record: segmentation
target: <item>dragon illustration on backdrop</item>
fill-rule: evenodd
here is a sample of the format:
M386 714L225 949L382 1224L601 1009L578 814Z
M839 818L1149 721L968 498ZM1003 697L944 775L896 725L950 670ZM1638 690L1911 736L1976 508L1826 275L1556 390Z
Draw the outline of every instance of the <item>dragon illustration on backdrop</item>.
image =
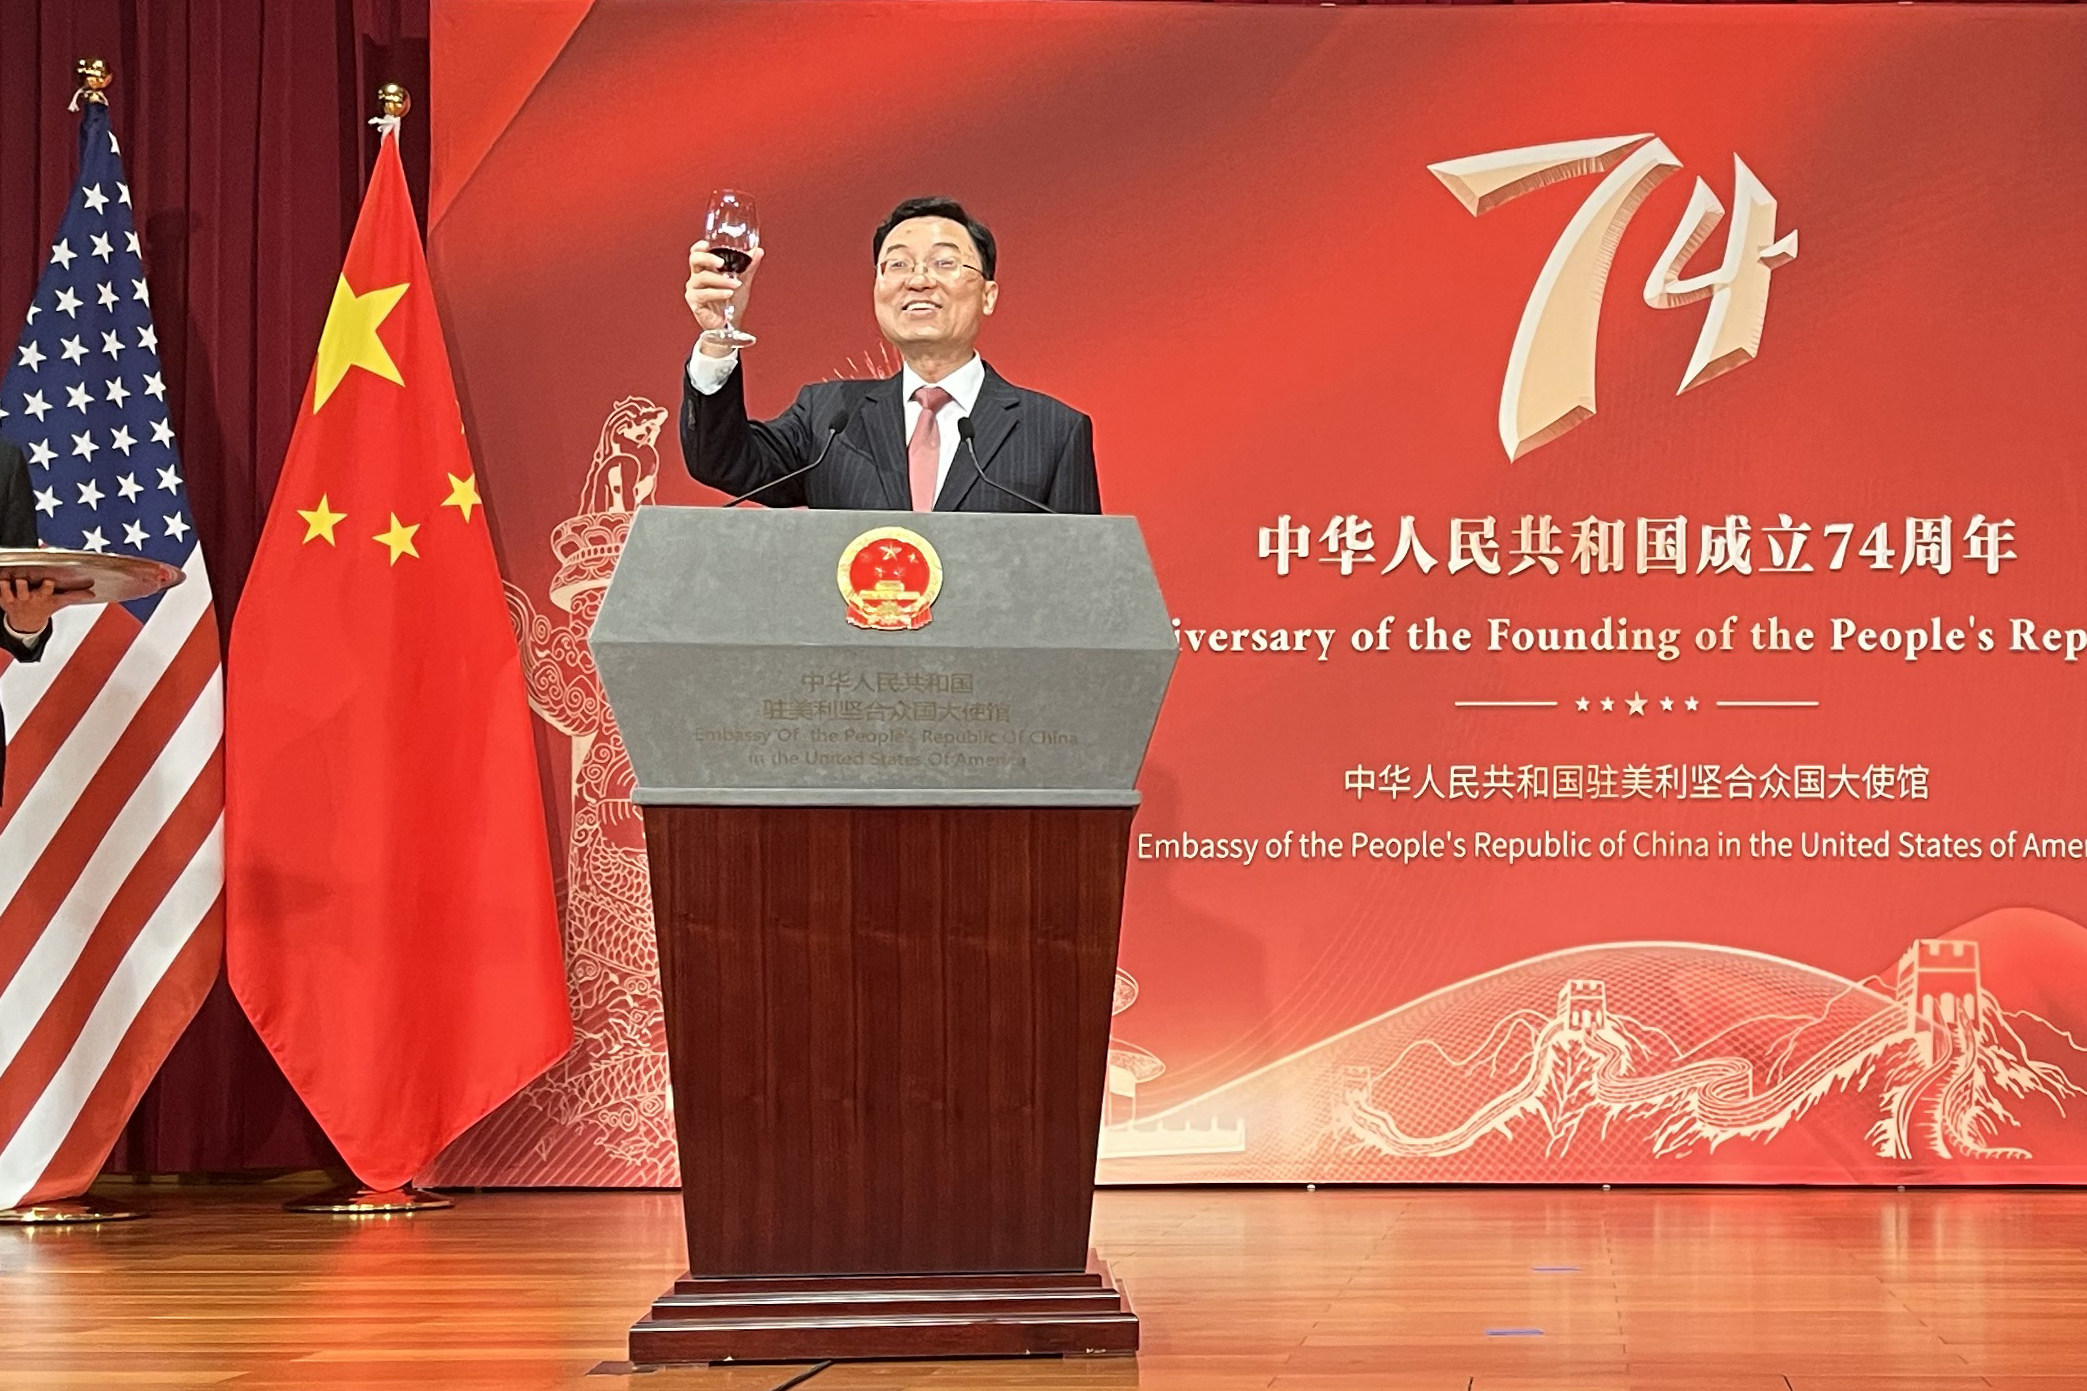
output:
M671 412L641 396L618 400L602 426L576 511L552 529L551 546L557 565L543 609L511 581L506 587L509 613L522 648L531 709L570 745L570 817L565 859L564 934L575 1043L564 1058L444 1153L427 1181L463 1185L525 1184L671 1186L678 1182L643 825L630 797L636 780L585 642L638 507L653 499L659 469L658 440Z

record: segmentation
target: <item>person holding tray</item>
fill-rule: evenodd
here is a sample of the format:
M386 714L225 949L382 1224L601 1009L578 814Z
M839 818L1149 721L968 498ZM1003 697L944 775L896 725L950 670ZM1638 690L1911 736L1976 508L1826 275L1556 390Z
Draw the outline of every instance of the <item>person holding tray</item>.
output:
M19 661L38 661L50 636L50 616L67 602L50 579L35 584L24 578L0 577L0 647ZM38 545L30 479L24 453L12 442L0 437L0 547L29 548ZM4 785L5 761L5 713L0 711L0 785Z

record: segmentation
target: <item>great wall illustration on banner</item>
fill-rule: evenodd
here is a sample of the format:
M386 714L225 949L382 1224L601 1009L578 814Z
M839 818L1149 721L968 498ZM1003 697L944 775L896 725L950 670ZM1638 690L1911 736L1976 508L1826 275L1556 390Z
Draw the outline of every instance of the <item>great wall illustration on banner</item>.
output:
M1136 1053L1112 1046L1110 1120L1102 1138L1102 1178L1133 1183L1162 1168L1168 1181L1587 1181L1625 1174L1685 1176L1676 1163L1743 1139L1772 1144L1829 1106L1831 1147L1856 1179L1889 1180L1892 1165L2079 1157L2087 1050L2067 1029L2032 1010L2010 1010L1983 978L1980 941L1955 935L1915 941L1890 970L1859 982L1759 952L1682 942L1600 944L1550 953L1468 979L1392 1010L1194 1098L1140 1117L1135 1106ZM2033 1107L2039 1124L2060 1123L2070 1155L2039 1154L2023 1135Z

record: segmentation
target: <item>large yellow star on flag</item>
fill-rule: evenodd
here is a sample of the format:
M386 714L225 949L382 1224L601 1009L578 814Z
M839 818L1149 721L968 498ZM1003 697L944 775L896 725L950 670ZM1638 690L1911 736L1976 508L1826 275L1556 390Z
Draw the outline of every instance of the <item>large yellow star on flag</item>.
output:
M414 534L420 529L419 524L403 525L394 513L390 513L390 529L371 538L390 548L390 563L395 566L397 560L402 554L420 558L414 543Z
M473 508L482 505L475 483L475 474L461 477L449 473L448 478L451 485L450 494L441 505L458 507L465 521L469 522Z
M323 407L351 368L359 367L401 386L404 380L376 332L409 288L407 282L356 295L343 275L339 278L318 349L314 402L314 413Z
M345 517L345 513L331 511L328 494L323 494L313 510L299 509L297 514L307 523L307 530L302 540L307 543L314 539L325 539L329 545L335 545L334 528Z

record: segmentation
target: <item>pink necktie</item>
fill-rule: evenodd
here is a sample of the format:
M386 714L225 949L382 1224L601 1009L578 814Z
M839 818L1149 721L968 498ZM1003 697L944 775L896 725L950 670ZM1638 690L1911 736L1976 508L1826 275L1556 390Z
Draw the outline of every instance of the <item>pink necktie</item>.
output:
M936 494L940 459L940 441L937 414L940 408L952 400L950 393L937 386L925 385L914 391L912 399L920 404L921 410L908 446L909 470L913 508L924 511L933 509Z

